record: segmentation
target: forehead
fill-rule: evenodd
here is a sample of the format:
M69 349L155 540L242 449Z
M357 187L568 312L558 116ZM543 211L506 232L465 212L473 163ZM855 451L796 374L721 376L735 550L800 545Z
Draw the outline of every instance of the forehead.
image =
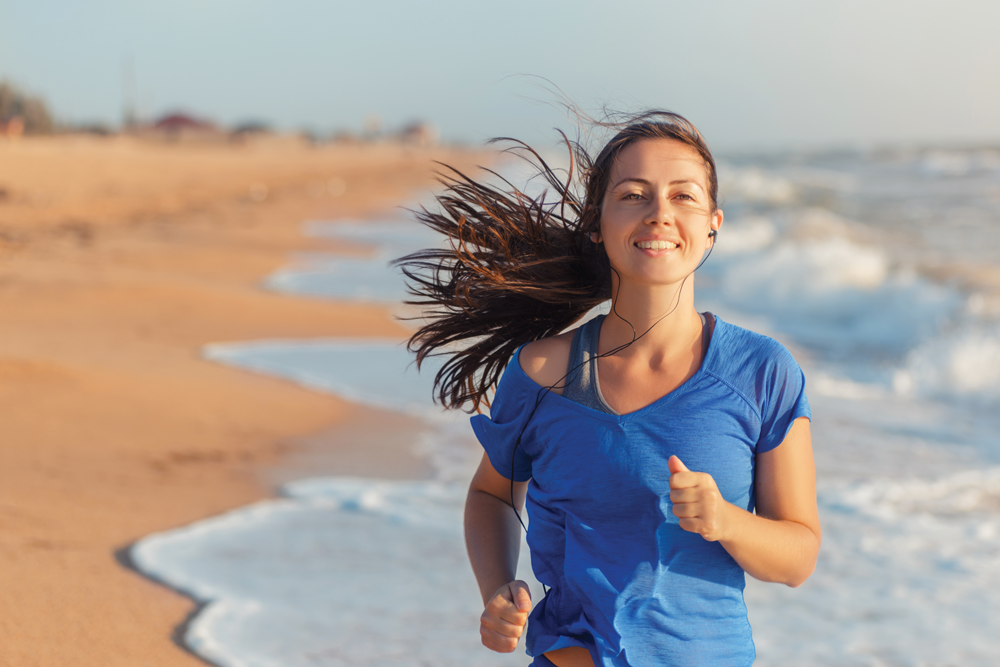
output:
M656 139L643 139L630 144L619 152L610 172L609 187L612 187L622 179L639 178L650 181L686 179L695 181L707 190L708 177L707 168L704 160L697 150L675 139Z

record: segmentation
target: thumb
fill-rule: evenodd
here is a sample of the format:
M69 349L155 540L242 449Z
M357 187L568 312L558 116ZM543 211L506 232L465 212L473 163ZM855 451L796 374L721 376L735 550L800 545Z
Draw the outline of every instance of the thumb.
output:
M509 587L512 597L512 601L520 612L529 612L531 609L531 598L530 591L526 582L519 580L510 583Z
M683 463L676 455L672 455L668 460L668 468L671 474L676 474L674 473L689 471L687 467Z

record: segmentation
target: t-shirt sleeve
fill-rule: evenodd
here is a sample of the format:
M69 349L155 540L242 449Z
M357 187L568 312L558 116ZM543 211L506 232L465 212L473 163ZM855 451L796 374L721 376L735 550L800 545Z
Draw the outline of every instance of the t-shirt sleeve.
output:
M515 355L502 376L490 409L490 416L476 415L471 418L471 424L474 432L496 471L506 478L520 482L529 480L532 475L531 457L526 453L523 442L516 446L518 437L532 406L530 402L536 400L527 379L520 370L518 356Z
M802 417L811 418L810 406L805 391L805 378L803 372L790 353L782 346L776 344L777 349L765 367L760 381L765 384L760 394L764 399L761 409L761 431L756 450L757 454L772 450L783 442L795 419Z

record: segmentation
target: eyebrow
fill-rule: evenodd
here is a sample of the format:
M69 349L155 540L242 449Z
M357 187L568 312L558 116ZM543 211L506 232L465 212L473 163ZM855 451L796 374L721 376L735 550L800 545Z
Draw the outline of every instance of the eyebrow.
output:
M650 181L646 179L635 177L627 177L614 184L611 188L613 190L625 183L630 182L638 183L644 185L651 185ZM670 182L669 185L675 185L689 183L701 186L696 181L689 179L678 179Z

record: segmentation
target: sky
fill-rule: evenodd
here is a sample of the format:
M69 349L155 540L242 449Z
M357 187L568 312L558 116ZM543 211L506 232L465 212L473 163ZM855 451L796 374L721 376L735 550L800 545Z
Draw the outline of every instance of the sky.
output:
M361 131L367 117L378 116L387 130L417 119L435 124L446 140L477 144L493 136L514 136L535 143L556 143L555 126L574 132L553 86L586 112L668 107L697 123L716 149L858 146L884 144L1000 142L1000 4L994 0L827 0L701 0L697 2L562 0L451 1L325 0L0 0L0 76L43 98L63 121L121 123L128 69L134 72L136 108L147 119L172 110L186 110L227 125L257 119L287 130Z

